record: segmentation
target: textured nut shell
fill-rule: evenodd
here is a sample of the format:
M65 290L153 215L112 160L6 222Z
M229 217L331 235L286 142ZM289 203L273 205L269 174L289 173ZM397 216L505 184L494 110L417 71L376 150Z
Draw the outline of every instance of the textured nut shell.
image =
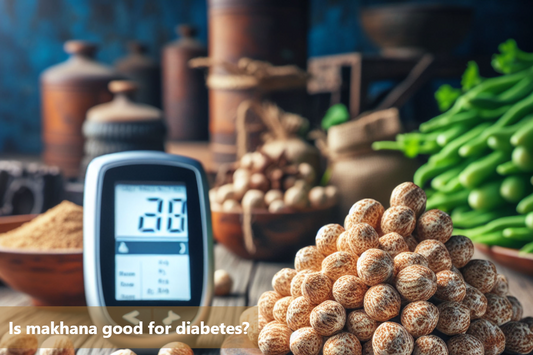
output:
M486 260L480 260L476 259L470 261L465 267L461 269L465 282L478 289L483 293L488 293L493 287L496 281L497 274L495 265L491 262Z
M512 306L512 316L511 321L519 321L522 319L523 313L523 307L519 300L516 297L512 296L507 296L507 298L511 304Z
M345 220L345 229L349 229L356 223L369 223L375 230L379 227L382 216L384 212L384 207L377 201L373 199L364 199L357 202L351 207L347 217Z
M474 253L474 246L471 240L464 236L460 235L456 235L451 237L445 244L446 247L451 257L452 263L455 267L460 268L464 267L471 259Z
M432 271L436 273L445 270L451 270L452 266L451 258L448 251L443 243L439 241L435 240L425 240L418 244L414 252L421 254L426 258L428 262L428 266Z
M439 318L439 312L437 307L432 303L425 301L419 301L417 302L413 302L409 304L402 310L401 317L401 323L413 337L417 338L431 333L437 325Z
M504 351L505 347L505 336L501 329L493 323L487 320L483 319L479 319L472 322L466 334L472 335L483 343L485 355L499 355Z
M364 296L368 289L368 286L359 278L355 276L351 275L346 275L341 277L334 283L332 291L334 299L346 308L349 309L355 309L363 307Z
M264 355L284 355L290 352L290 342L291 330L284 324L276 322L271 322L265 326L259 335L258 343L258 347Z
M289 306L287 310L286 320L289 327L294 331L301 328L310 326L310 314L314 307L314 305L309 302L302 296L294 299Z
M362 355L375 355L372 345L372 341L370 340L363 344Z
M0 352L4 355L32 355L36 353L39 344L38 339L35 335L31 334L10 334L7 332L0 338Z
M318 250L325 256L327 256L337 251L337 240L340 234L344 232L345 230L341 225L337 224L328 224L319 229L315 239Z
M389 354L402 355L409 355L412 353L414 346L414 342L412 337L404 327L399 324L392 322L385 322L377 328L372 340L372 346L376 355L385 355Z
M389 284L380 284L370 288L365 295L364 300L364 310L374 320L383 322L392 319L400 314L401 300L399 293Z
M355 255L344 251L340 251L330 255L323 260L322 265L322 272L334 282L335 281L342 276L348 275L352 275L357 276L357 267L358 257Z
M444 270L436 274L437 280L437 290L435 294L436 298L442 301L452 301L461 302L466 295L466 285L462 279L454 272L450 270Z
M451 271L455 272L463 281L465 281L463 276L459 269L456 267L452 265Z
M505 336L505 348L506 352L513 354L528 354L533 351L533 333L527 324L518 322L510 322L500 327Z
M417 217L421 215L425 210L427 198L424 190L415 184L411 182L404 182L396 187L391 193L390 204L392 206L406 206L412 209L415 213Z
M486 294L487 302L487 308L485 313L482 318L486 319L494 323L499 326L511 321L513 314L512 304L506 297L502 297L491 293Z
M450 336L467 332L470 325L470 309L461 303L455 302L444 302L437 306L439 313L439 319L436 329L443 333Z
M305 275L305 277L301 287L302 296L306 298L310 303L315 304L319 304L331 298L332 296L332 290L333 284L329 278L329 277L320 272L317 272Z
M434 273L427 267L420 265L413 265L405 268L398 273L395 279L395 286L399 293L407 300L411 302L418 301L425 301L431 298L435 293L437 289L437 279Z
M357 255L360 255L367 250L379 247L379 236L375 229L367 223L355 223L351 228L347 230L345 236L351 252Z
M399 234L394 232L386 234L379 238L379 249L386 251L394 258L399 254L403 252L409 252L409 247L406 242L404 238Z
M291 282L294 277L297 273L296 270L289 268L283 268L275 274L272 280L272 286L275 291L282 296L291 296Z
M338 236L337 243L336 242L337 251L342 251L351 253L352 252L348 240L347 236L347 232L346 231L342 233Z
M437 240L443 243L446 243L452 235L453 231L453 223L449 215L437 209L427 211L421 215L417 222L415 236L419 242L426 240Z
M410 252L414 252L418 244L418 241L411 235L408 236L403 238L408 246Z
M466 284L466 292L465 297L462 302L465 305L470 309L470 316L471 320L478 319L482 317L485 313L487 308L487 299L483 293L476 288L470 285Z
M358 338L354 335L349 333L344 332L333 336L328 339L324 345L323 355L362 355L362 347L360 342Z
M347 329L350 333L354 334L359 340L363 342L371 340L374 333L377 328L381 323L375 320L368 316L364 310L360 309L351 312L347 315L347 319L346 323Z
M173 342L165 345L159 350L158 355L194 355L194 353L190 346L184 343L180 342ZM134 355L136 353L130 352ZM42 348L41 351L43 350ZM122 354L125 355L127 354Z
M420 254L413 252L403 252L394 257L394 266L393 277L395 278L400 271L409 266L416 265L420 265L428 267L428 262L426 258Z
M317 271L315 271L308 269L298 272L294 277L291 282L291 295L296 298L302 296L301 290L301 286L306 275Z
M269 322L274 320L273 312L274 304L283 297L275 291L268 291L263 293L260 297L258 301L258 307L260 316L261 315Z
M314 308L310 317L310 322L313 329L323 336L330 336L337 333L342 330L346 322L346 312L343 306L337 302L331 300L327 300Z
M298 251L295 257L295 268L297 272L299 272L306 269L310 269L316 271L320 271L322 263L324 259L324 255L320 252L316 246L308 246L303 248Z
M276 322L287 324L286 323L286 317L288 308L290 304L294 299L292 296L287 296L283 298L282 298L275 303L273 310L273 316Z
M426 335L419 338L415 341L413 355L447 355L448 353L447 347L445 342L440 338L434 335Z
M416 216L414 211L408 207L404 206L393 206L386 210L383 215L381 221L381 230L383 234L393 233L397 233L404 237L411 235L415 228L416 224Z
M323 344L323 338L314 330L310 327L305 327L297 330L291 335L290 340L290 349L294 355L315 355L319 354L322 348Z
M462 334L451 337L447 342L448 351L449 355L467 355L465 354L474 355L484 355L484 348L482 342L473 336L468 334Z
M377 249L369 249L360 256L357 262L357 274L368 286L373 286L386 281L392 274L394 267L394 263L392 257L387 252Z
M533 317L526 317L521 319L521 322L527 324L533 332Z
M508 281L505 275L499 274L497 274L495 283L493 287L490 292L498 295L504 297L508 295L509 291L509 286Z

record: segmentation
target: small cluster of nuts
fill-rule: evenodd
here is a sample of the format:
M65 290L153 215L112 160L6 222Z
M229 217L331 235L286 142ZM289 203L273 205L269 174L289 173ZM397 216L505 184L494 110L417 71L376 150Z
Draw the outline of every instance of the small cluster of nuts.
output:
M209 196L212 209L230 213L240 213L245 209L267 209L272 213L281 213L312 208L321 208L335 204L337 199L337 189L333 186L315 186L317 175L314 168L309 163L291 164L282 154L276 161L260 151L244 154L239 162L220 170L217 179L217 186L210 191Z
M444 212L437 210L425 211L426 197L422 189L410 182L399 185L393 192L388 210L377 201L367 198L354 204L345 220L344 226L333 224L326 225L319 230L316 237L316 245L303 248L296 254L294 268L281 269L274 277L272 283L274 291L267 291L258 299L259 318L268 323L258 335L259 349L266 355L283 355L291 351L296 355L387 354L448 355L499 355L505 351L514 354L527 354L533 350L533 317L523 318L523 308L518 299L509 295L509 287L506 277L497 273L494 263L484 260L472 260L474 247L469 238L458 235L454 236L451 218Z

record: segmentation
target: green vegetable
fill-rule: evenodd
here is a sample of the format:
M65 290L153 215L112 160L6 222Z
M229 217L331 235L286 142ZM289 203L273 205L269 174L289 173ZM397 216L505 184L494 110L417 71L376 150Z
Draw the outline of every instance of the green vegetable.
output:
M523 171L529 172L533 171L533 155L531 151L527 147L523 146L518 146L513 150L512 157L512 161L517 167Z
M474 209L479 210L491 210L501 206L505 205L505 200L501 197L500 193L500 189L502 181L498 180L489 182L471 191L468 198L468 202L470 206Z
M517 203L525 197L532 192L533 188L529 181L529 177L524 175L513 175L505 178L502 183L500 189L500 193L503 198L508 202L513 203Z
M426 206L428 210L437 208L440 209L450 210L450 209L467 204L470 192L469 190L462 190L451 193L446 193L438 192L429 198L427 200Z
M459 176L460 182L467 188L475 188L496 174L496 170L497 166L509 160L509 156L507 153L500 151L494 151L494 152L470 164Z
M517 212L521 214L525 214L531 212L533 212L533 194L530 194L521 200L518 204L516 208Z
M350 120L350 115L348 110L345 105L341 104L335 104L328 109L321 123L322 128L326 131L333 126L341 124L346 122Z
M495 210L491 211L487 211L471 210L467 211L458 207L453 212L451 216L453 221L454 227L459 228L471 229L485 224L502 217L509 216L512 211L509 209Z
M459 151L462 146L471 140L474 139L485 131L490 127L490 123L487 122L479 125L472 129L468 132L461 136L455 139L451 142L438 153L430 157L429 161L435 164L439 164L442 162L451 161L460 161Z
M493 55L492 65L495 70L503 74L515 73L533 65L533 54L521 51L518 47L515 40L510 39L499 45L498 49L501 53Z
M466 92L478 85L484 80L479 73L479 67L475 61L468 61L467 68L464 73L462 77L461 81L462 91Z
M514 162L510 161L499 165L496 169L497 173L500 175L505 176L514 174L518 174L523 172Z
M475 243L480 243L491 246L495 245L504 247L518 249L516 248L521 248L524 244L524 242L517 241L509 238L505 238L503 235L503 231L494 232L475 236L471 236L471 240Z
M521 145L524 146L531 148L533 147L533 120L530 119L526 125L511 136L510 141L512 145L517 146Z
M528 242L532 242L533 240L533 230L523 227L517 227L513 228L507 228L503 230L503 236L514 240Z
M449 109L461 95L461 89L456 89L446 83L438 88L434 95L437 102L439 108L441 112L443 112Z
M533 242L530 242L522 247L522 249L520 249L520 253L533 253Z
M517 135L517 133L524 132L531 124L533 128L533 115L529 115L513 125L501 128L499 131L494 133L489 137L487 142L490 147L495 150L499 150L511 152L513 148L512 142L512 137Z
M489 109L495 109L505 105L513 104L527 96L527 95L533 91L533 75L529 74L518 82L518 83L505 91L497 95L485 94L481 94L471 100L471 104L475 107Z
M413 182L418 186L422 187L431 179L446 171L451 167L457 164L458 159L451 159L447 160L439 161L439 164L433 164L431 161L421 166L415 173L413 178Z
M441 133L437 134L436 141L441 147L444 147L452 141L458 137L462 135L472 128L472 124L466 124L456 124L447 129Z
M468 236L485 234L488 233L505 229L505 228L518 227L524 227L526 222L526 216L522 215L516 216L511 216L499 218L479 227L468 229L454 229L454 234L458 234Z

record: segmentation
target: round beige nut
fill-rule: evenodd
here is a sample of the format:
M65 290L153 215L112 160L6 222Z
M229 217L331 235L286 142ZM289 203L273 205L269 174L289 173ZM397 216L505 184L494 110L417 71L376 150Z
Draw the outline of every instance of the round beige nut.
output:
M47 338L40 346L39 355L75 355L76 351L73 344L71 340L68 336L64 335L56 335ZM180 351L172 351L173 349L161 349L159 352L160 355L193 355L193 351L189 348L190 352ZM181 344L188 347L185 343L172 343L168 345ZM9 349L14 351L16 353L16 349ZM169 351L164 351L166 350L171 350Z
M287 324L286 323L286 317L288 308L290 304L294 299L292 296L286 296L277 301L274 306L273 311L273 316L276 322Z
M418 241L411 235L408 236L403 238L408 246L410 252L414 252L418 244Z
M435 296L438 300L445 301L451 301L462 302L466 294L466 285L462 279L454 272L450 270L444 270L436 273L437 281L437 290Z
M158 355L194 355L194 353L190 346L182 342L173 342L165 345L159 350ZM42 348L41 351L42 353Z
M399 315L401 304L401 299L399 294L390 284L380 284L371 287L364 296L364 310L374 320L382 322L389 320Z
M306 298L309 302L316 305L321 303L327 300L332 298L332 290L333 284L329 278L329 277L320 272L316 272L309 274L305 275L305 277L301 287L302 296Z
M295 257L295 268L298 273L303 270L308 269L316 271L320 271L322 263L324 259L324 255L320 252L316 246L308 246L303 248L298 251Z
M346 323L347 329L350 333L354 334L359 340L363 342L371 340L374 333L377 328L381 323L377 321L368 316L364 310L359 309L353 311L348 314Z
M247 335L249 339L253 344L257 346L259 334L263 328L267 323L264 317L260 316L258 311L258 307L254 306L249 308L241 314L239 322L241 323L248 322L249 326L247 330Z
M233 280L230 274L225 270L219 269L214 272L214 291L215 295L219 296L223 296L227 295L231 292L233 285Z
M283 268L275 274L272 280L272 286L275 291L282 296L291 296L291 284L292 280L297 274L296 270L289 268Z
M413 352L414 342L412 337L404 327L399 324L392 322L385 322L377 328L372 340L372 346L376 355L384 355L388 354L403 355L409 355Z
M306 275L317 271L314 271L309 269L305 269L297 273L294 277L291 282L291 295L296 298L302 296L301 290L301 286L304 280Z
M330 255L323 260L322 265L322 273L328 277L334 282L342 276L348 275L352 275L357 276L357 268L358 258L356 255L346 252L340 251Z
M472 322L468 330L467 334L471 335L478 339L483 344L485 355L498 355L502 353L505 349L505 335L498 326L491 322L487 320L483 319L479 319Z
M367 223L375 229L379 228L382 216L384 212L384 207L377 201L373 199L364 199L355 203L351 208L345 221L345 229L350 229L354 224L359 223Z
M348 241L348 235L346 231L342 233L338 236L337 243L336 242L337 251L342 251L352 253L349 242Z
M445 342L440 338L434 335L426 335L422 336L415 341L413 355L448 355L448 351Z
M276 322L271 322L265 326L259 335L258 346L261 351L263 355L284 355L290 352L290 342L291 330L284 324Z
M333 336L328 339L324 345L323 355L362 355L362 347L360 342L358 338L354 335L350 333L343 332Z
M288 326L294 331L301 328L310 326L310 315L312 311L315 306L308 301L302 296L294 299L290 304L287 310L286 321Z
M462 274L458 268L452 265L451 271L452 271L458 275L464 283L464 278Z
M351 252L357 255L360 255L367 250L379 247L379 235L373 227L366 223L355 223L351 228L347 230L345 236Z
M476 288L470 285L466 284L466 293L462 303L467 306L470 310L470 316L471 320L479 319L485 314L487 307L487 303L488 303L487 299L483 293Z
M346 275L339 278L334 284L332 290L333 296L335 300L348 309L355 309L363 307L364 296L368 289L368 286L359 278L355 276L351 275Z
M522 319L523 313L523 307L519 300L516 297L512 296L506 296L512 306L512 316L511 321L519 321Z
M420 265L428 267L428 262L426 258L420 254L413 252L403 252L395 256L393 261L394 263L393 278L395 278L400 271L409 266L416 265Z
M461 269L465 282L480 290L484 294L489 292L494 286L496 279L497 274L495 265L491 262L486 260L480 260L476 259L470 261L465 267Z
M379 238L379 249L386 251L394 258L399 254L403 252L408 252L409 248L404 238L398 233L393 232L384 235Z
M514 354L528 354L533 351L533 333L527 324L519 322L510 322L500 327L505 336L505 349L507 353Z
M453 223L449 215L442 211L435 209L424 212L420 217L417 222L415 236L419 242L426 240L437 240L443 243L446 243L452 235L453 231Z
M455 267L460 268L464 267L471 259L474 253L474 246L471 240L467 237L461 235L457 235L451 237L445 244L446 247L451 257L452 263Z
M426 195L423 189L411 182L406 182L397 186L392 192L390 200L390 206L406 206L412 209L415 213L417 217L421 215L425 210L427 199Z
M468 334L462 334L451 337L447 342L448 351L449 355L463 355L467 354L472 355L484 355L484 348L482 342L473 336Z
M263 316L268 322L274 321L273 310L274 306L276 302L280 300L283 297L275 291L267 291L262 294L259 299L258 304L259 314Z
M323 344L323 340L322 336L318 334L315 330L310 327L304 327L306 328L301 328L292 333L290 337L290 349L294 355L318 355L322 348Z
M425 301L416 301L408 304L401 312L401 323L414 338L417 338L432 333L437 325L439 318L439 312L437 307L432 303Z
M362 355L375 355L372 345L372 341L370 340L363 344Z
M395 278L395 286L397 290L406 300L411 302L420 301L425 301L431 298L435 293L437 289L437 279L434 273L427 267L420 265L412 265L401 270Z
M485 295L487 299L487 308L483 318L493 322L494 323L499 326L511 321L513 314L512 304L506 297L502 297L491 293Z
M335 334L342 330L346 322L346 311L342 305L337 302L331 300L327 300L314 308L311 313L310 319L311 327L321 335L324 336L330 336Z
M439 241L435 240L424 240L416 246L415 252L421 254L426 258L428 262L428 266L433 272L437 273L443 270L451 270L452 266L451 258L448 251L443 243Z
M34 355L38 348L39 343L37 338L35 335L22 333L23 334L10 334L7 332L0 338L0 353L7 355Z
M345 229L341 225L337 224L329 224L320 228L317 234L315 239L318 250L325 256L327 256L337 251L337 242L338 238L341 233L345 232Z
M509 286L508 281L505 275L499 274L497 274L495 283L493 287L490 291L490 293L493 293L503 297L507 296L509 292Z
M470 325L470 309L461 303L450 301L448 302L444 302L438 305L439 315L439 319L436 329L447 335L451 336L464 333L467 331Z
M394 267L394 263L392 258L389 253L379 249L369 249L360 256L357 262L357 274L363 281L363 282L369 286L373 286L387 281L392 275Z
M381 221L381 230L383 234L393 233L397 233L404 237L411 235L415 228L416 224L416 216L414 211L408 207L404 206L393 206L386 210L383 215Z

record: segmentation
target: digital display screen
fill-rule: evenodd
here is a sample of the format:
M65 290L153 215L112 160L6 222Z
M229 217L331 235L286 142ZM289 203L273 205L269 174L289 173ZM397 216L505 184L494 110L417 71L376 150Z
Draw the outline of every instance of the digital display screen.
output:
M186 184L172 183L119 183L115 185L115 297L117 301L187 301L191 299L189 243Z

